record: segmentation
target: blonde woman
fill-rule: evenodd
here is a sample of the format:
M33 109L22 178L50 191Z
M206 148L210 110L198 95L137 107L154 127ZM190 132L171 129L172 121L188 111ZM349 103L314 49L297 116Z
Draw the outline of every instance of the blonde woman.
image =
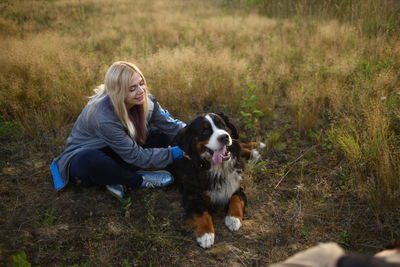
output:
M140 187L162 187L173 183L173 178L168 171L141 171L142 168L164 168L175 160L183 157L183 151L178 147L169 147L170 141L186 124L171 117L148 92L145 79L138 67L131 63L122 61L117 61L110 66L105 76L104 84L95 89L96 94L92 97L79 116L68 138L64 152L58 157L54 159L50 167L53 178L54 186L56 190L63 188L70 181L81 186L106 185L107 189L116 196L122 198L124 194L124 185Z

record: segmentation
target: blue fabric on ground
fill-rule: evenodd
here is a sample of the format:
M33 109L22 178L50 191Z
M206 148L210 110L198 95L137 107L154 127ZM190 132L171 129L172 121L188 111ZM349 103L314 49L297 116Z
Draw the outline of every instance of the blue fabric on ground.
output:
M65 185L62 179L56 162L53 160L52 164L50 165L51 175L52 173L53 182L55 190L59 190L63 188Z

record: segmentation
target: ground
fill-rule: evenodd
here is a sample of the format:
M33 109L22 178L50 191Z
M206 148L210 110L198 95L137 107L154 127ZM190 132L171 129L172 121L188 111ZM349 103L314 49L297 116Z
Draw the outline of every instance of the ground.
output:
M125 266L161 265L186 266L264 266L283 259L318 242L335 241L348 250L364 253L377 252L398 235L395 225L397 219L385 222L368 203L349 190L341 159L329 152L329 145L314 142L293 130L290 124L280 121L265 129L269 133L279 130L281 134L281 144L270 145L262 154L263 160L257 164L249 163L245 172L243 184L249 200L243 225L239 231L231 233L223 223L224 215L222 210L213 215L216 234L215 245L208 250L197 246L192 230L183 223L183 210L180 203L180 196L176 185L163 189L128 189L126 200L120 201L107 192L104 187L82 188L70 185L58 192L53 191L49 167L51 160L63 146L42 142L38 145L27 145L26 140L2 140L0 194L0 261L10 263L24 252L27 256L26 260L34 265L49 266L83 266L102 265Z

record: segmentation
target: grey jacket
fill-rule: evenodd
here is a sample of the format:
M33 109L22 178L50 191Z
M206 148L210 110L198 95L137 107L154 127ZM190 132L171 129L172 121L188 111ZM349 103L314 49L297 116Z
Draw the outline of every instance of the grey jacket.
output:
M115 113L110 100L107 96L103 101L98 104L95 109L88 114L90 108L90 104L86 105L76 121L66 143L66 147L64 151L61 155L54 159L50 167L53 178L54 186L56 190L63 188L69 182L69 165L74 155L84 150L91 149L99 149L108 146L121 157L124 161L137 167L146 168L151 167L162 168L173 162L172 152L170 148L143 148L130 138L125 128L120 121ZM149 127L153 127L157 128L166 134L172 137L176 135L180 129L184 127L185 123L171 117L168 111L164 110L152 96L149 96L148 102L149 110L149 114L147 120Z

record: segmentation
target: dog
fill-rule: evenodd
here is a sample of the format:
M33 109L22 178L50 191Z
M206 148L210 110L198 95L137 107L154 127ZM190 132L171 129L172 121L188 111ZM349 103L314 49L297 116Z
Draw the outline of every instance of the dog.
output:
M255 147L262 148L266 145L259 143L239 143L237 129L224 114L209 113L197 117L178 133L174 142L184 151L185 157L174 162L172 169L175 178L180 184L180 190L182 194L182 201L186 214L186 222L195 228L196 241L203 248L209 248L214 244L215 234L212 217L212 213L218 206L226 208L225 225L232 231L237 231L241 227L247 201L246 196L241 186L242 174L244 167L244 160L260 156Z

